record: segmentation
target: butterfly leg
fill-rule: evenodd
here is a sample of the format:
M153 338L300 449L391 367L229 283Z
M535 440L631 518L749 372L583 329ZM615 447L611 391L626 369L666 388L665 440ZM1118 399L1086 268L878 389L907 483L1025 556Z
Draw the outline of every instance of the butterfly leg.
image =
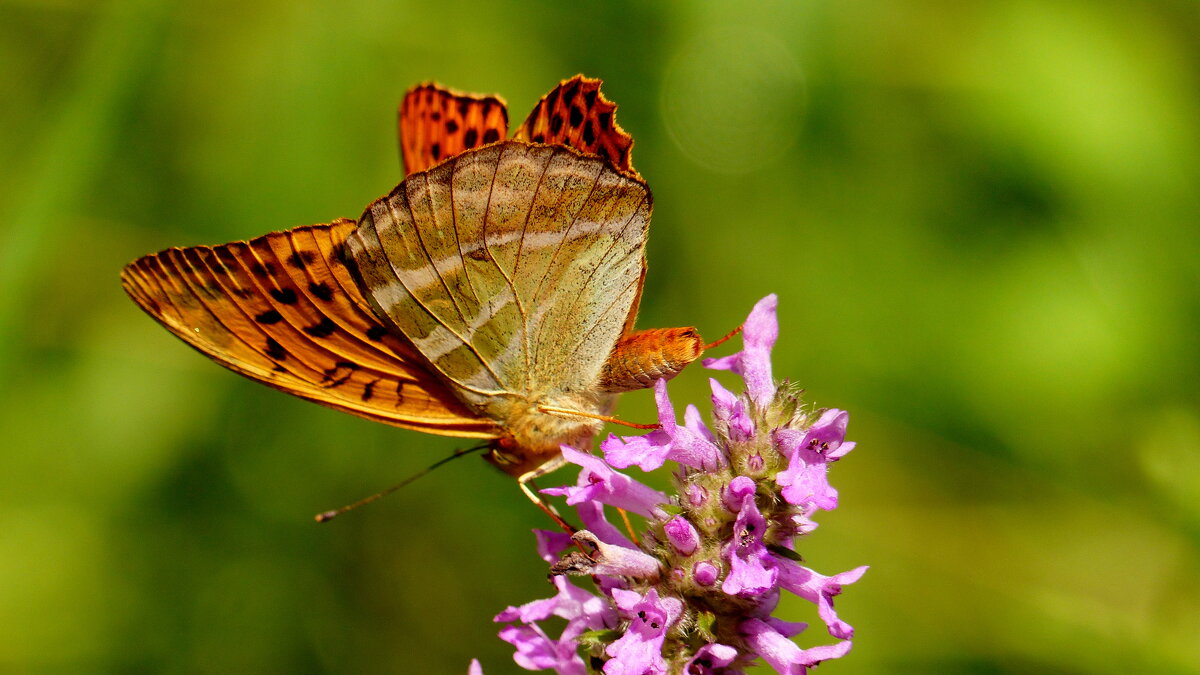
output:
M560 455L540 466L518 477L517 482L523 493L541 510L545 513L568 534L574 534L578 530L563 519L552 505L548 504L541 499L535 491L536 485L535 480L560 468L568 462Z

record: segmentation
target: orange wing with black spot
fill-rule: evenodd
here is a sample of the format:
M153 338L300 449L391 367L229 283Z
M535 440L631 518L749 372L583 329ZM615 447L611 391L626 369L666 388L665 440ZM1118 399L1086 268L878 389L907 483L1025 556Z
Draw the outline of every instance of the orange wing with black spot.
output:
M378 321L342 261L342 244L357 223L345 219L329 224L307 226L223 245L173 248L137 259L121 272L124 289L142 309L185 342L226 368L288 393L365 418L430 433L462 437L497 438L500 432L496 424L469 411L446 387L407 340L391 332Z
M539 101L529 116L514 134L514 139L538 143L567 145L586 153L598 155L608 160L621 172L640 181L641 175L633 168L630 157L633 140L617 123L615 116L616 104L608 100L600 90L601 80L577 75L562 82Z
M508 123L505 101L496 96L487 96L457 92L433 83L425 83L415 87L407 93L399 108L398 128L405 175L429 169L444 160L467 150L504 139L507 135Z

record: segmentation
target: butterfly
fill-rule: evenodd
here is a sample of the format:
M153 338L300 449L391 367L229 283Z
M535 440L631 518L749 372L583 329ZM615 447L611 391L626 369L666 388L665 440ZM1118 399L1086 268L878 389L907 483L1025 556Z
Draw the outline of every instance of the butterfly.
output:
M123 268L122 287L143 310L186 343L228 369L281 391L368 419L428 433L487 440L489 461L523 482L561 464L560 445L587 448L618 393L651 386L656 379L672 377L700 355L705 347L694 327L633 331L646 273L645 245L651 214L651 193L629 160L633 140L615 121L616 106L600 92L600 81L576 75L547 93L509 140L506 104L497 97L459 93L428 82L409 90L399 108L398 130L406 178L386 195L369 204L359 219L304 226L215 246L174 247L140 258Z

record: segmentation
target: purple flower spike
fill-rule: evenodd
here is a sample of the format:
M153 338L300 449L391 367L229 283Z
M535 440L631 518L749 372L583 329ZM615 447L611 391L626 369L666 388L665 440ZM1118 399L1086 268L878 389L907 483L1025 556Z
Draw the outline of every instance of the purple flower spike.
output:
M482 667L478 659L472 659L469 665L468 671L468 675L483 675Z
M855 447L844 440L849 415L835 408L812 416L798 389L774 386L769 354L777 336L774 295L760 301L744 324L744 348L738 355L706 362L710 367L731 369L745 378L746 392L730 392L712 379L712 425L693 404L686 406L681 427L663 381L654 383L660 427L640 437L611 437L603 442L604 458L564 446L563 458L581 467L574 485L541 491L566 498L585 528L575 532L571 547L563 534L538 531L538 554L549 563L555 596L506 609L495 618L508 624L500 635L516 647L515 661L524 667L574 675L585 673L628 674L741 675L761 658L780 673L801 674L822 661L847 654L854 629L836 615L833 599L864 574L865 566L827 577L799 564L799 538L815 530L814 514L837 506L837 493L827 481L827 467ZM808 601L837 643L802 649L790 639L809 625L782 621L772 615L795 603L780 603L785 590ZM666 495L618 471L625 468L657 469L670 460L676 463L667 477L673 491ZM641 535L615 527L605 516L609 506L643 515L646 527ZM557 639L546 634L548 620L567 624Z
M753 492L745 495L734 526L733 541L727 546L726 555L730 563L730 572L722 585L722 592L743 597L751 597L763 594L775 585L778 574L771 556L763 543L763 536L766 530L766 523L755 503Z
M682 605L680 600L669 597L660 599L656 590L651 588L644 597L637 592L618 589L613 590L613 599L623 615L631 621L629 627L622 637L607 647L606 654L612 658L605 664L603 671L607 675L636 675L665 674L668 666L661 653L664 639L668 630L680 616Z
M775 395L775 389L770 358L770 353L778 336L778 324L776 315L777 295L771 294L759 301L752 310L743 327L744 350L731 356L703 360L704 366L711 369L729 370L743 377L752 400L761 407L768 405Z
M614 470L599 457L580 452L564 445L562 449L563 457L569 462L582 467L576 487L551 488L540 490L544 494L565 496L570 506L594 500L644 516L650 517L659 505L669 501L666 495Z
M788 468L776 475L776 482L783 488L782 495L790 503L797 505L812 504L823 510L831 510L837 507L837 491L829 485L827 478L827 466L855 448L854 442L843 442L848 421L848 413L836 409L826 410L808 430L780 429L775 432L775 441L789 460Z
M617 468L640 467L644 472L659 468L669 459L694 468L708 470L719 468L725 462L719 450L711 441L711 435L706 429L702 433L690 426L677 425L675 412L667 392L666 380L662 379L655 382L655 395L658 412L660 428L642 436L623 439L613 434L601 444L607 462Z
M848 585L860 579L869 567L863 566L832 576L821 575L791 560L775 556L774 560L779 571L779 582L781 587L817 605L819 615L827 627L830 634L841 639L850 639L853 635L853 627L838 618L833 606L833 597L841 593L843 585Z
M690 675L716 675L719 671L722 675L726 675L729 671L723 669L731 665L738 655L737 649L731 646L717 643L711 643L700 648L689 662L684 672Z
M752 618L742 622L741 631L747 642L776 672L786 675L805 675L807 668L814 666L823 661L843 656L850 651L851 643L847 640L834 645L815 647L804 651L789 639L792 631L785 623L770 619L766 621Z

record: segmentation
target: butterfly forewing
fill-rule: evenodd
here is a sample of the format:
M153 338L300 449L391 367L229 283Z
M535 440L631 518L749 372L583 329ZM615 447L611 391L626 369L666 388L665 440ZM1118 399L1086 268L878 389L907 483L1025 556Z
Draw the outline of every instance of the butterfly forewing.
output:
M441 161L469 149L504 139L507 134L507 111L503 100L495 96L485 96L456 92L431 83L416 86L407 93L399 109L399 135L406 176L429 169Z
M349 260L362 282L366 296L457 389L464 399L482 407L488 397L508 393L532 397L564 391L592 391L600 369L624 329L643 275L645 238L650 205L645 185L617 172L603 160L566 149L511 141L466 153L408 181L368 208L348 242Z
M215 247L175 248L141 258L125 268L121 277L128 293L148 313L186 342L222 365L271 386L330 407L394 425L448 435L472 437L497 437L496 425L469 412L428 369L422 357L376 319L342 263L340 244L356 224L345 219L328 225L315 225Z

